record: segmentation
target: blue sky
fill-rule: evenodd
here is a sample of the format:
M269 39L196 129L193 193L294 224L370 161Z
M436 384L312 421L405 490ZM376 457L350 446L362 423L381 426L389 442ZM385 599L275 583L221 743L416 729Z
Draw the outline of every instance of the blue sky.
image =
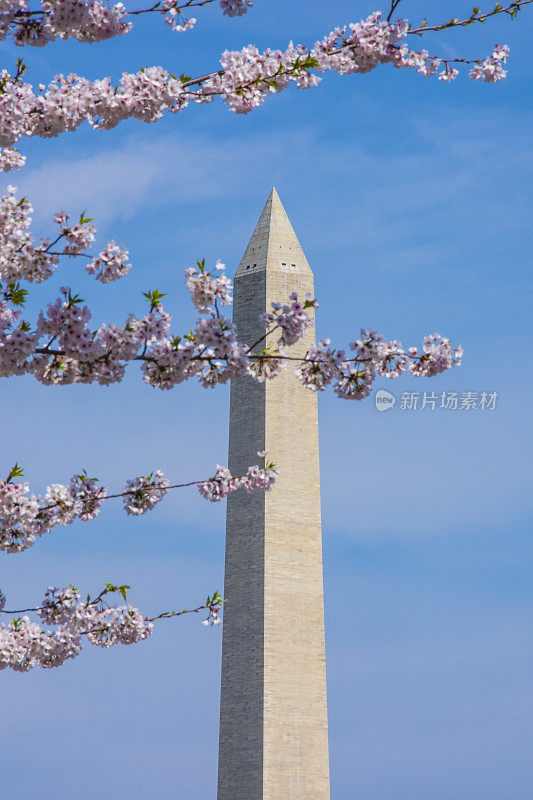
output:
M496 411L376 411L373 398L358 404L320 397L321 453L332 796L336 800L530 800L533 790L530 750L531 728L531 379L527 368L531 295L531 45L533 10L516 21L502 19L427 39L436 55L484 56L495 42L511 44L508 79L495 87L463 79L449 85L386 67L361 77L327 76L317 90L284 92L250 115L237 117L217 102L149 126L131 121L106 134L83 129L55 140L24 143L29 167L8 177L34 202L36 231L46 235L53 210L89 211L102 236L128 244L135 267L123 281L101 288L70 263L33 292L35 309L53 298L58 286L68 283L90 302L96 320L122 321L129 311L143 313L141 291L158 286L180 330L194 320L183 282L183 270L201 256L236 267L271 187L275 184L315 273L319 334L346 345L364 325L411 345L436 330L465 346L464 366L430 381L378 382L399 396L401 391L497 391ZM145 644L103 652L90 648L60 670L2 674L2 780L7 800L90 800L113 797L210 800L216 796L220 630L205 630L195 618L163 623ZM159 466L175 480L202 477L226 460L228 393L187 385L165 394L144 385L134 368L120 386L47 388L25 378L1 382L0 436L3 471L18 459L36 491L85 467L113 487ZM91 592L108 580L132 584L131 599L148 613L194 604L223 583L224 507L207 504L190 490L173 494L150 515L131 521L110 503L95 522L58 530L21 556L3 556L0 581L12 608L39 601L46 586L73 583ZM219 51L252 42L262 47L311 42L338 24L360 19L376 7L360 1L260 0L245 18L228 21L215 7L199 12L196 32L174 35L158 20L144 20L125 38L97 45L57 44L27 54L30 81L46 81L62 70L96 77L159 63L176 73L201 74L216 65ZM436 21L470 12L471 4L459 1L434 3ZM425 3L403 0L403 13L414 21L424 16ZM3 61L8 68L21 53L3 44Z

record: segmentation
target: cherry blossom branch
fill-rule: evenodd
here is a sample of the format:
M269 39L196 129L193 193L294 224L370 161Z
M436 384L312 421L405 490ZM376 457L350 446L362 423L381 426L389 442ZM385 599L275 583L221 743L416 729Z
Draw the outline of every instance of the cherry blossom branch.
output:
M165 295L157 290L143 293L151 308L141 320L130 314L124 326L102 324L96 331L89 328L90 312L81 299L66 286L61 289L62 296L40 314L35 328L21 318L21 309L28 293L16 279L45 280L50 274L50 260L60 257L52 249L63 236L68 241L62 255L85 255L79 252L94 236L93 221L82 216L77 226L66 227L67 214L59 211L54 218L61 225L60 232L52 242L45 240L36 248L28 231L30 206L25 199L17 201L13 187L0 202L0 275L7 283L0 286L0 376L31 374L43 384L98 383L105 385L122 380L127 364L132 361L140 361L145 381L156 388L168 389L195 376L205 388L249 375L258 381L274 378L288 361L299 361L297 376L306 388L322 392L330 383L339 397L359 400L369 395L376 374L394 379L405 371L416 376L432 376L459 364L463 350L436 334L426 337L421 352L414 347L405 351L397 341L387 342L372 330L361 330L361 337L349 345L355 354L349 358L343 350L331 349L329 340L323 340L302 355L287 354L286 349L299 341L313 321L309 311L317 307L316 299L308 298L302 303L294 293L288 305L273 302L271 311L260 316L264 331L251 346L238 340L235 326L220 314L219 307L232 303L232 283L223 272L224 265L217 261L215 274L207 270L203 261L186 271L186 283L196 310L207 317L198 319L194 328L183 336L170 336L171 316L164 310L161 302ZM88 266L91 272L102 259L105 265L97 276L103 281L118 277L123 269L123 257L112 270L113 254L106 258L105 251ZM257 353L256 348L276 332L279 338Z
M18 282L23 279L32 282L40 283L50 278L57 267L61 257L82 257L90 259L85 270L103 284L119 279L128 273L131 268L128 250L121 248L113 241L108 242L104 250L95 257L85 251L95 241L96 229L92 220L82 212L77 223L69 223L70 215L64 211L57 211L53 218L60 231L52 240L45 238L36 243L30 229L33 210L31 203L24 197L18 199L15 195L16 187L8 186L8 193L0 198L0 300L10 301L20 288ZM16 304L21 306L28 291L24 291ZM54 249L60 242L65 244L63 249Z
M419 26L415 28L409 27L407 34L413 34L422 35L430 31L441 31L449 28L462 27L477 23L484 23L487 19L500 14L506 14L513 20L522 8L532 3L533 0L513 0L515 1L506 6L497 3L492 11L488 12L481 12L479 7L474 7L470 16L461 20L457 18L452 18L446 23L428 26L426 20Z
M402 20L392 23L383 20L379 11L362 21L333 31L311 48L291 43L284 52L270 49L262 53L250 44L239 51L225 51L221 58L221 69L194 78L183 74L179 77L160 67L145 68L134 74L124 73L118 85L113 87L109 78L92 81L74 74L57 76L49 86L40 86L36 93L31 85L20 80L26 68L19 60L16 73L13 77L5 70L0 73L0 146L8 149L0 159L0 167L13 168L20 156L9 148L23 136L51 137L76 129L86 120L98 131L113 128L123 120L133 117L145 122L153 122L161 118L164 112L176 113L183 110L191 103L206 103L219 96L235 113L247 113L262 104L268 96L282 91L294 82L299 89L317 86L323 72L332 71L342 74L366 73L385 63L401 68L415 69L420 75L435 75L442 61L426 52L410 50L404 40L409 30L408 21ZM507 74L501 65L507 58L508 48L497 47L489 58L467 61L474 65L469 74L473 79L496 83ZM438 77L448 81L458 73L446 66Z
M227 468L218 465L215 474L209 479L171 485L161 470L129 480L122 491L109 494L107 487L100 485L97 478L89 478L86 472L73 476L68 485L54 484L48 487L44 496L29 494L29 484L20 482L16 483L12 479L23 477L22 469L17 463L10 471L6 479L0 482L0 549L8 553L19 553L33 545L37 538L57 527L72 524L75 520L88 521L93 519L99 514L103 501L115 498L123 498L124 509L128 515L138 516L152 510L171 489L196 486L203 497L212 502L218 502L240 488L248 492L269 491L280 473L273 463L266 461L263 466L251 466L244 475L233 476ZM262 451L259 455L263 460L266 454Z
M207 616L201 623L212 627L220 622L220 612L224 601L218 591L207 597L205 603L190 609L166 611L151 617L143 616L136 607L127 603L128 584L119 586L107 582L104 589L92 600L89 594L84 602L77 589L71 585L62 589L51 587L46 591L42 606L14 611L5 610L5 597L0 591L0 613L11 614L35 613L44 624L56 626L56 631L45 630L26 616L14 618L10 625L0 625L0 670L9 667L16 671L25 672L36 666L48 668L61 666L66 660L76 657L82 649L82 636L94 645L107 648L116 644L133 644L149 637L152 633L155 621L208 611ZM116 592L123 597L125 605L116 606L108 603L105 597Z
M394 379L406 371L415 376L432 376L459 364L462 353L461 347L453 349L450 341L435 334L425 338L422 350L412 347L405 351L398 341L387 342L372 330L361 330L361 338L349 344L355 354L349 358L343 350L331 349L329 340L323 340L302 355L287 354L286 349L299 341L313 321L308 311L317 307L317 301L308 297L302 304L294 293L288 306L273 302L271 311L260 316L265 331L251 347L238 340L235 325L220 314L218 307L231 304L232 284L225 274L216 275L206 270L204 260L186 271L186 282L196 310L208 316L197 320L195 327L183 336L170 336L171 317L160 303L165 295L156 290L144 293L151 310L141 320L130 314L125 326L101 325L96 331L88 328L91 312L68 287L62 287L63 298L48 306L47 314L41 313L34 331L27 321L19 322L21 310L8 307L9 291L0 303L0 376L32 374L43 384L98 383L105 385L122 380L128 362L140 360L145 381L156 388L168 389L195 376L205 388L209 388L239 377L250 376L259 382L276 377L286 361L299 361L297 376L306 388L321 391L331 384L338 396L349 399L361 399L369 395L376 374ZM279 334L276 343L267 345L258 353L255 348L276 330ZM15 283L10 303L23 303L22 291ZM217 261L216 270L222 272L224 265ZM12 277L7 267L7 278Z
M212 4L216 0L160 0L149 7L129 12L121 1L110 7L101 0L43 0L40 9L30 9L28 0L4 0L0 14L0 41L10 35L17 46L28 46L42 47L54 40L74 38L79 42L94 43L125 34L131 30L132 23L126 21L128 17L157 13L164 16L166 24L179 33L194 28L197 19L186 15L186 11ZM244 14L253 5L253 0L217 0L225 15L232 17Z
M318 304L307 298L302 305L294 295L290 307L274 303L272 313L263 315L264 333L250 346L238 342L232 324L220 314L219 306L231 303L231 281L223 274L216 277L206 270L204 261L186 272L187 285L197 311L211 315L211 320L201 320L186 337L166 338L171 318L160 305L164 294L156 290L143 293L150 304L150 313L140 320L130 315L125 327L103 326L95 332L86 326L91 315L79 296L66 287L62 289L64 298L49 306L47 315L41 314L35 330L20 316L29 291L21 287L19 279L42 282L51 276L61 256L90 258L87 270L103 282L116 279L128 271L127 250L120 250L112 241L96 259L82 251L94 239L96 231L93 220L82 214L78 223L68 226L68 213L60 211L53 216L60 230L54 240L44 239L36 247L30 229L32 207L25 198L17 200L13 186L0 201L0 276L7 284L0 283L0 375L8 376L30 372L43 383L99 382L105 384L120 380L128 361L145 362L145 380L160 388L169 388L184 379L196 376L208 387L242 374L251 374L258 380L274 377L286 361L299 361L299 378L311 388L323 387L334 378L345 380L347 369L352 369L355 363L366 363L366 380L358 373L352 385L359 399L370 385L372 358L365 353L348 359L340 350L333 361L326 343L316 357L309 353L302 357L287 355L284 348L298 340L311 322L307 312ZM276 346L266 346L258 353L255 348L277 331L281 332ZM415 351L402 354L406 365L410 359L413 370L420 359ZM62 238L67 242L63 251L52 250ZM378 359L374 365L379 372L383 363ZM219 273L224 266L217 262L216 268Z
M220 0L187 0L187 2L179 2L176 0L171 7L174 8L177 14L182 13L184 9L189 9L195 7L202 7L213 2L217 2ZM162 0L160 0L149 8L133 11L127 11L127 14L131 16L140 15L153 12L161 8L162 4ZM245 6L241 12L242 14L246 13L247 8ZM226 9L223 13L228 13Z
M294 293L288 306L273 302L271 312L261 315L260 322L265 330L251 346L238 340L235 326L220 314L220 307L232 303L232 283L223 272L224 265L217 261L215 274L206 269L205 260L185 271L186 282L196 311L209 316L197 320L195 327L184 336L169 336L171 317L164 309L161 302L165 295L157 290L143 293L151 309L141 320L130 314L124 326L102 325L95 331L87 325L92 315L79 296L66 287L61 288L62 296L41 313L34 329L20 314L29 291L22 288L19 280L42 281L49 278L61 255L91 257L81 251L94 239L95 229L91 219L83 215L75 226L67 226L68 215L62 210L53 217L61 228L53 241L44 240L36 247L29 231L31 206L25 198L18 201L11 186L7 195L0 199L0 277L5 283L0 282L0 376L32 374L43 384L98 383L105 385L120 381L129 362L141 361L145 381L158 389L168 389L192 377L198 378L203 386L210 387L247 374L259 382L275 377L287 361L299 361L298 377L306 388L322 391L330 382L339 396L360 400L369 393L375 374L398 377L405 369L414 375L433 375L459 363L461 354L460 347L453 350L449 341L438 336L426 337L421 354L414 347L405 352L397 342L387 342L372 331L362 331L362 339L350 344L356 355L348 358L342 350L332 350L328 339L299 356L286 353L286 349L300 340L312 322L309 312L317 307L316 299L307 298L302 304ZM119 276L129 269L126 250L112 251L113 242L86 267L105 283ZM63 252L52 250L63 237L66 242ZM271 337L276 331L279 335L274 345ZM260 352L255 351L264 341L265 345Z
M462 348L452 348L450 341L435 334L425 338L422 352L411 346L406 352L397 341L387 342L372 330L361 331L361 337L350 344L356 355L348 357L343 350L333 350L325 339L301 356L287 354L284 350L299 341L312 322L307 309L317 307L316 300L306 299L302 305L295 294L290 297L290 306L274 303L272 312L260 318L267 331L257 342L277 330L281 332L276 344L266 346L259 354L238 340L235 327L228 319L214 315L198 319L195 328L185 336L169 336L171 318L159 302L163 295L156 290L146 293L151 302L151 311L140 320L130 314L125 326L103 325L93 332L86 326L91 315L80 299L64 286L64 298L49 306L46 316L41 313L35 331L24 321L17 326L19 312L8 307L0 311L0 375L32 374L43 384L98 383L105 385L122 380L128 361L141 361L145 381L156 388L168 389L195 376L206 389L247 374L259 382L276 377L286 361L299 361L298 377L305 387L320 391L331 383L339 396L351 399L361 399L369 394L376 373L393 379L406 371L415 376L431 376L460 364ZM230 301L231 282L225 276L213 277L199 261L199 269L192 278L188 269L188 281L196 307L203 310L206 291L226 292L226 303ZM38 345L43 336L48 340L45 346Z
M128 11L121 2L112 7L105 5L99 0L44 0L41 9L30 9L27 0L7 0L0 16L0 40L10 34L17 45L43 46L55 39L75 38L79 41L91 43L108 39L128 32L132 26L126 18L154 13L165 15L165 22L175 31L181 32L190 30L196 25L196 18L186 16L186 11L212 4L214 0L161 0L146 8ZM481 12L480 7L474 7L471 16L461 20L454 18L445 23L428 26L426 20L416 28L411 28L406 32L421 35L428 31L441 31L449 28L465 26L478 22L482 23L494 16L505 13L513 19L522 7L530 4L533 0L516 0L504 7L499 2L490 12ZM231 17L243 15L253 4L253 0L219 0L223 13ZM389 24L401 0L392 0L386 20Z

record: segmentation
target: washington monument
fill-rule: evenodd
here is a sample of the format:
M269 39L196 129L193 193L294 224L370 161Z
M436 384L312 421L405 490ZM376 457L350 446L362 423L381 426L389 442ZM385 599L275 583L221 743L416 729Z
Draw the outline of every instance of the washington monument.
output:
M329 775L319 471L317 395L301 386L294 374L294 365L289 361L278 377L260 384L247 377L231 382L229 465L233 475L241 474L257 460L257 452L264 450L282 471L271 493L235 493L228 498L224 593L225 599L222 659L218 800L330 800ZM234 319L240 340L252 345L265 334L258 316L269 309L272 301L286 302L293 291L303 300L308 292L314 297L313 274L275 189L272 190L236 273L234 289ZM290 349L290 355L303 355L315 339L314 328L309 328L303 339Z

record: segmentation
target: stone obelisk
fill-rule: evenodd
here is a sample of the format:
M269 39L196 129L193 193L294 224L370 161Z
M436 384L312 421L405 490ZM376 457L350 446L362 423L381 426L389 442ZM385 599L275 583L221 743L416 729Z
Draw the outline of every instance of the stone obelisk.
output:
M227 600L224 611L219 758L218 800L330 800L323 597L317 402L316 394L302 387L295 375L295 364L289 361L279 376L260 385L249 378L236 379L231 385L229 466L233 474L242 474L249 466L258 462L257 452L264 450L282 471L271 492L264 494L235 493L228 498L224 595ZM274 301L287 302L292 291L302 298L313 293L313 274L275 189L272 190L236 273L234 289L234 319L240 340L252 345L265 333L258 316ZM316 338L312 327L301 342L289 349L287 354L302 355Z

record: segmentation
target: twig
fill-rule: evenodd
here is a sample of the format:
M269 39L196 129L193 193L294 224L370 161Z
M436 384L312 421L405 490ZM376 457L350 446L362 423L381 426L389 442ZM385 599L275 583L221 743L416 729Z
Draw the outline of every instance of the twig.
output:
M521 8L533 2L533 0L516 0L505 7L501 7L498 2L493 10L485 13L481 12L468 18L461 20L454 18L445 24L432 26L422 25L417 28L408 30L407 34L422 34L429 31L440 31L448 28L457 27L463 27L478 22L483 23L489 18L498 14L505 13L513 18ZM460 59L454 59L454 61L460 61Z

